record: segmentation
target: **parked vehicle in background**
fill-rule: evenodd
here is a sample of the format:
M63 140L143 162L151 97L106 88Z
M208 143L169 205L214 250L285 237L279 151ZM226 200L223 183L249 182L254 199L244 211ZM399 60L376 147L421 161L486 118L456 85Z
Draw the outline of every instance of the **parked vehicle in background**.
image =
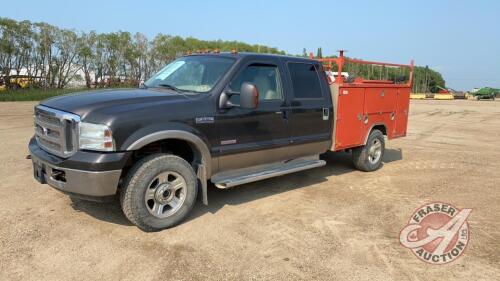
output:
M24 89L32 87L37 87L41 86L41 78L43 77L37 77L26 75L15 75L5 76L5 75L0 77L0 89L3 90L9 89L14 90Z
M189 55L179 58L166 66L138 89L107 90L56 97L41 102L35 109L35 136L30 140L29 147L35 179L73 196L91 200L103 200L119 193L122 209L128 219L143 230L150 231L171 227L181 222L190 212L200 191L204 204L208 204L207 185L209 181L219 188L225 188L325 165L319 156L328 151L352 151L353 166L363 171L374 171L380 169L385 149L385 140L406 135L413 66L362 61L344 58L342 51L339 58L317 60L296 57L233 52ZM398 84L392 81L355 79L347 82L341 71L345 62L410 68L410 76L407 82ZM332 71L332 64L338 64L337 76L329 78L325 71Z
M488 99L495 100L496 97L499 93L500 95L500 89L497 89L488 87L484 87L476 91L469 93L469 98L472 97L472 98L477 100Z
M434 94L434 99L449 99L447 100L456 99L465 99L467 94L461 91L458 91L448 87L446 88L436 85L435 88L436 86L439 90L438 93Z

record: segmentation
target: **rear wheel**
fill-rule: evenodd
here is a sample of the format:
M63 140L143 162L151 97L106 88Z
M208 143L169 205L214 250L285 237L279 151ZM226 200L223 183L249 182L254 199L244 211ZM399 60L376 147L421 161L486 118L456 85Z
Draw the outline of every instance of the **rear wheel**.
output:
M367 172L376 170L380 168L382 163L382 159L385 151L385 142L383 133L379 130L373 130L370 134L367 141L366 145L353 149L352 154L352 158L353 164L356 169Z
M171 227L176 225L186 218L195 203L197 194L197 178L191 166L183 159L177 156L162 154L156 154L144 158L135 164L128 174L124 187L121 191L120 199L123 212L128 219L144 231L155 231Z

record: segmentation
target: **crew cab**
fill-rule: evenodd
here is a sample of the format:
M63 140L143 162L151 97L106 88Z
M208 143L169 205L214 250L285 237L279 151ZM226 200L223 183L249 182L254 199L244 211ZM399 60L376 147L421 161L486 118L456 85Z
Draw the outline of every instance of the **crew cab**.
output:
M406 135L411 78L405 83L356 79L348 82L341 69L348 59L342 56L332 59L320 59L233 52L194 54L181 57L166 66L137 89L122 89L81 92L45 100L35 107L35 134L29 144L35 179L72 196L90 200L106 200L119 194L122 210L130 221L145 231L154 231L174 226L187 217L200 192L203 204L208 204L207 185L211 181L217 188L227 188L259 180L326 165L318 156L328 151L352 150L354 167L364 171L376 171L381 165L385 147L385 138L392 139ZM353 63L369 63L412 68L412 65L397 65L352 60ZM336 76L330 75L333 63L338 64Z

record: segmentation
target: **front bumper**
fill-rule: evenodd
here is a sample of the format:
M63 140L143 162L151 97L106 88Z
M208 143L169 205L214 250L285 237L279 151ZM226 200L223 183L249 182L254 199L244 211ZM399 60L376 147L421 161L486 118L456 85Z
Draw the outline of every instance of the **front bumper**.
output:
M29 144L29 148L33 166L33 171L35 179L41 183L46 184L63 192L76 195L83 198L104 197L111 196L116 194L123 166L124 166L129 155L127 152L121 153L105 153L79 152L67 159L60 158L44 151L37 145L36 140L32 139ZM82 167L82 169L75 168Z

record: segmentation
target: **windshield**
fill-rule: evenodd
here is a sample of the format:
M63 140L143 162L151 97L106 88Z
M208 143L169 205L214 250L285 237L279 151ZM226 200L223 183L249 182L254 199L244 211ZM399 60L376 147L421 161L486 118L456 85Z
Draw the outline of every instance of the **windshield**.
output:
M225 74L235 61L233 58L229 58L209 56L191 56L177 59L166 66L151 78L145 82L145 87L167 87L182 91L202 93L210 91L224 74Z

